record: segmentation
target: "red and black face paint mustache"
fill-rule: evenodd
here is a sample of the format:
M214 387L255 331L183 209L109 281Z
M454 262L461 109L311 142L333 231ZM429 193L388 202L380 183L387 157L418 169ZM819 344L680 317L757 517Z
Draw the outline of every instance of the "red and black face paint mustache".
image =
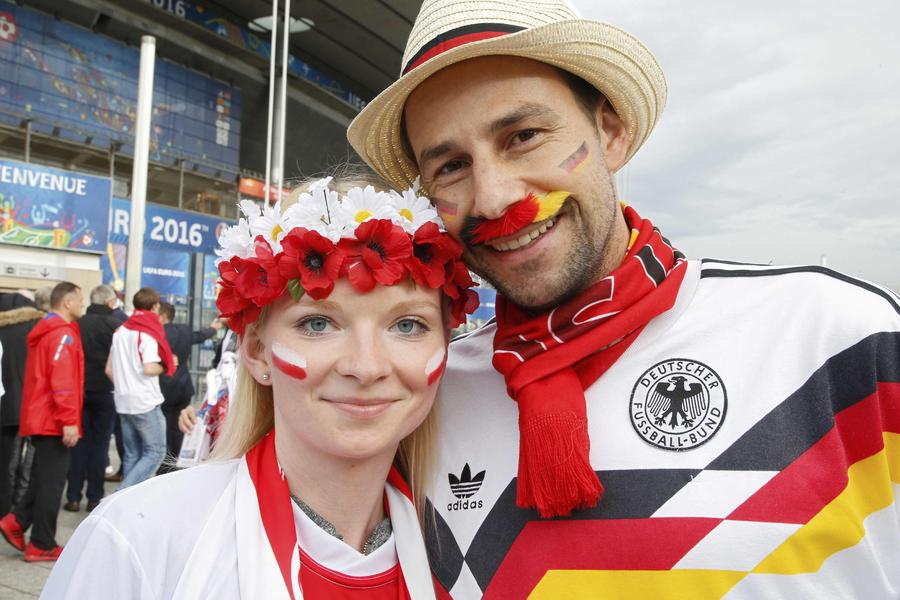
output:
M492 240L513 235L524 227L550 218L558 212L570 194L564 191L553 191L539 198L532 193L511 205L501 217L494 219L486 219L479 217L465 217L459 238L468 246L483 244Z

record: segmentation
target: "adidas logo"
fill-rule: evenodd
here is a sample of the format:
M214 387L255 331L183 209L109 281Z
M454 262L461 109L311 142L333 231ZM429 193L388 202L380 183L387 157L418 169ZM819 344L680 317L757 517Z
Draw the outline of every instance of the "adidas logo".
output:
M473 477L471 474L470 466L466 463L459 477L452 473L448 474L450 488L454 496L458 499L456 502L448 503L448 511L482 508L483 504L483 500L469 500L469 498L475 495L480 489L484 480L486 471L482 470Z

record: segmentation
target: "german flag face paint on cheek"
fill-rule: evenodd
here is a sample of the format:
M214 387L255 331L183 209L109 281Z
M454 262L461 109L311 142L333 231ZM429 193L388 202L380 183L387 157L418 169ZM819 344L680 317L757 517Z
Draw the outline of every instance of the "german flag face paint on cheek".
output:
M560 163L559 167L569 173L575 173L583 165L587 162L590 152L586 142L582 142L581 146L561 163Z
M458 216L458 207L456 203L439 199L435 199L434 204L437 211L442 220L447 224L450 224L455 222Z
M427 379L427 384L430 386L435 384L440 378L444 370L446 363L446 351L443 347L437 350L428 361L425 368Z
M307 378L306 368L307 364L305 358L292 350L283 345L276 342L272 344L271 351L272 360L275 367L284 374L296 379L301 380Z

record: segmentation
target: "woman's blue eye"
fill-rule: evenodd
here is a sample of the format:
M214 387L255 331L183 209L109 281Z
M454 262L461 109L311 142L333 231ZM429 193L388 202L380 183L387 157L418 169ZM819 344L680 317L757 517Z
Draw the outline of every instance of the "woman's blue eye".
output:
M328 326L328 322L325 318L313 318L307 321L306 324L311 331L318 332L324 332Z
M399 333L406 335L420 335L424 333L428 330L426 326L418 320L410 318L405 318L398 321L394 326Z
M310 316L299 321L296 326L301 332L307 335L314 335L327 333L333 325L331 323L327 318L319 316Z

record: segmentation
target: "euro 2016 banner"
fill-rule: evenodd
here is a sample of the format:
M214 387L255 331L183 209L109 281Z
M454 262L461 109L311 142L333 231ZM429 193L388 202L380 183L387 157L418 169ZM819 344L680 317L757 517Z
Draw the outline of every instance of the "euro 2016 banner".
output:
M0 160L0 243L101 253L106 251L110 205L110 179L31 164Z

